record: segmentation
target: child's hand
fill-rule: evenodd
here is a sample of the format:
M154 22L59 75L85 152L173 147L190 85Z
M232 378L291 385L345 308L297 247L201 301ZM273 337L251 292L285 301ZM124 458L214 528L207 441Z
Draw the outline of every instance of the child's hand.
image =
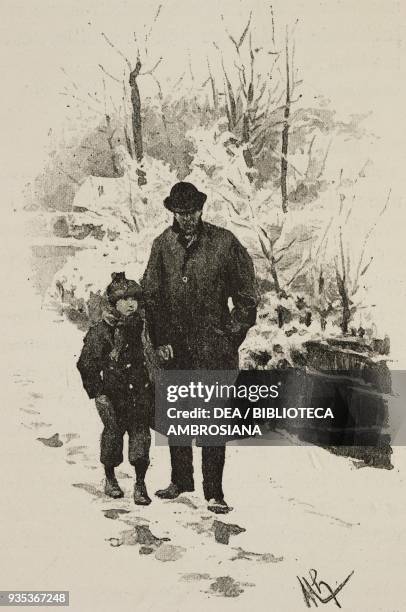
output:
M170 345L160 345L156 350L156 354L157 358L160 363L163 363L172 359L174 355L172 346Z
M105 395L99 395L95 400L97 410L104 426L106 427L110 427L114 426L115 422L115 417L114 408L109 398Z

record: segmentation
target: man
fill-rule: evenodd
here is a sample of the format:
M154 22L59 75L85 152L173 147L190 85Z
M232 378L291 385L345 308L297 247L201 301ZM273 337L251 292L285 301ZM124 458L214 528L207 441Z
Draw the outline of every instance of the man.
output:
M207 196L190 183L180 182L173 186L169 196L164 201L164 206L174 214L173 224L154 240L143 283L149 337L161 364L168 369L195 370L238 370L238 350L250 327L255 324L257 304L253 263L246 250L230 231L202 221L202 209ZM222 479L225 457L225 446L202 447L203 490L209 509L217 513L225 513L229 511L222 489ZM156 492L157 496L166 499L174 499L184 491L194 491L192 446L170 446L172 472L171 483L167 488ZM231 313L228 305L229 297L234 304Z

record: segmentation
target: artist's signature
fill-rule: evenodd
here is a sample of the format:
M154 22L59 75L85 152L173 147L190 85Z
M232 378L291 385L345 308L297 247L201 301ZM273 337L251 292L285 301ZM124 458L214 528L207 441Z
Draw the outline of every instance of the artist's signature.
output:
M309 572L309 578L296 576L300 584L306 605L309 609L313 605L317 608L319 603L326 604L333 600L337 607L342 608L337 597L338 593L342 590L354 573L354 570L337 586L333 588L325 581L318 578L318 571L312 568Z

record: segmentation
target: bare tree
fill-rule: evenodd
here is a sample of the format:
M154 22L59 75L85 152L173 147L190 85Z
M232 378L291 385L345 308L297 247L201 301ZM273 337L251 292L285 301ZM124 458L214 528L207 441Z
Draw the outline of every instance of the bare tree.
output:
M291 91L290 74L289 51L289 47L288 28L286 28L285 53L286 81L286 94L284 110L284 123L282 133L281 164L281 175L280 180L282 200L282 210L286 213L288 209L288 200L287 179L288 161L287 157L288 153L289 135L289 129L290 125L289 123L291 104Z
M142 131L141 108L141 98L137 80L141 69L141 62L138 56L138 58L135 67L130 73L129 77L129 81L131 92L132 114L132 129L136 160L141 163L143 156L143 140Z
M299 264L293 273L281 280L280 263L293 246L311 240L312 236L304 238L294 237L282 245L279 245L283 232L284 220L278 221L276 225L272 226L271 231L266 230L264 226L258 223L254 212L250 203L248 203L249 215L248 219L244 219L231 200L220 194L227 203L229 208L229 214L232 221L235 225L255 231L258 239L262 254L267 262L272 279L275 291L279 298L286 298L288 289L294 281L306 268L310 261L310 253L304 254Z
M258 140L255 136L255 132L258 128L262 110L263 97L270 81L270 74L265 75L265 79L256 69L256 53L260 50L253 47L252 32L252 11L240 36L235 37L225 28L227 35L235 50L235 59L234 64L238 77L238 86L234 88L228 71L225 66L223 54L218 45L214 44L220 54L224 83L224 99L229 131L235 135L243 149L243 156L248 170L247 175L251 182L253 178L254 159L258 148Z
M98 92L86 92L82 97L79 93L79 87L68 75L65 69L61 68L62 71L67 77L70 82L70 87L65 86L64 91L59 94L70 98L81 107L85 106L99 117L104 119L103 123L97 127L97 131L105 135L110 152L112 166L115 174L118 175L120 171L117 165L116 157L114 149L114 138L118 128L112 126L111 112L108 109L105 80L102 81L103 87L103 100ZM121 108L118 109L111 98L108 105L113 106L114 112L119 116L121 112Z
M328 290L328 285L325 274L325 261L329 232L334 218L331 219L322 235L317 247L310 257L311 261L311 266L309 267L310 287L310 294L311 306L314 311L318 313L322 332L326 329L328 316L333 310L333 299Z
M285 41L285 99L283 115L282 144L281 142L281 174L280 179L282 203L282 209L285 214L288 209L288 170L289 138L291 122L291 105L298 100L293 100L294 88L301 83L296 78L296 71L294 63L295 57L295 42L290 46L288 25L286 26ZM294 26L298 24L298 19Z
M373 262L373 256L370 256L368 261L365 261L366 249L371 236L380 218L384 213L389 205L391 194L390 188L385 203L374 222L366 233L363 240L360 253L357 262L351 261L350 253L345 251L343 236L343 228L340 224L339 231L339 254L334 259L336 283L337 290L341 304L341 319L340 326L343 334L349 333L349 325L355 311L362 306L355 304L354 300L359 289L363 278ZM339 192L340 200L340 214L345 213L344 225L348 224L353 209L353 205L356 198L354 194L351 200L351 203L347 212L345 212L344 207L345 195ZM366 163L354 182L354 186L360 177L364 177L363 173ZM342 173L339 181L341 182Z
M140 45L134 33L134 40L137 45L137 58L134 66L127 56L116 46L103 31L102 36L109 46L123 59L128 70L128 83L130 87L131 111L132 143L128 133L126 124L124 129L126 145L130 155L136 159L140 165L144 155L141 104L141 98L138 80L139 76L149 75L153 77L160 87L154 73L161 62L163 58L161 56L158 60L151 68L141 72L142 65ZM154 17L152 24L149 29L145 34L143 42L144 52L145 58L148 59L148 45L153 26L156 22L163 6L159 5ZM139 167L137 171L138 177L138 182L140 186L146 183L146 176L144 171ZM101 65L99 65L101 70L116 82L120 82L120 79L112 75ZM124 105L127 97L126 80L126 73L124 73L124 77L122 82L124 94Z

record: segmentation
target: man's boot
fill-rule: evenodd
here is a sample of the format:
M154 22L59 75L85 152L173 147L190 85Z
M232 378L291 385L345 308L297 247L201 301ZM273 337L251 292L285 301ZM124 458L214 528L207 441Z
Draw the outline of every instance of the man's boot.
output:
M226 514L233 510L227 503L224 499L225 498L213 498L208 501L208 504L207 509L212 512L216 514Z
M167 488L160 490L156 491L155 495L162 499L174 499L184 492L190 492L194 491L194 487L186 488L182 488L175 484L171 482Z
M105 469L105 473L106 477L104 491L107 496L114 498L120 498L124 497L124 493L120 487L116 478L114 470L114 466L113 468L106 466Z
M144 481L137 481L134 486L134 492L133 496L134 502L137 505L147 506L151 503L151 499L148 495L145 483Z

